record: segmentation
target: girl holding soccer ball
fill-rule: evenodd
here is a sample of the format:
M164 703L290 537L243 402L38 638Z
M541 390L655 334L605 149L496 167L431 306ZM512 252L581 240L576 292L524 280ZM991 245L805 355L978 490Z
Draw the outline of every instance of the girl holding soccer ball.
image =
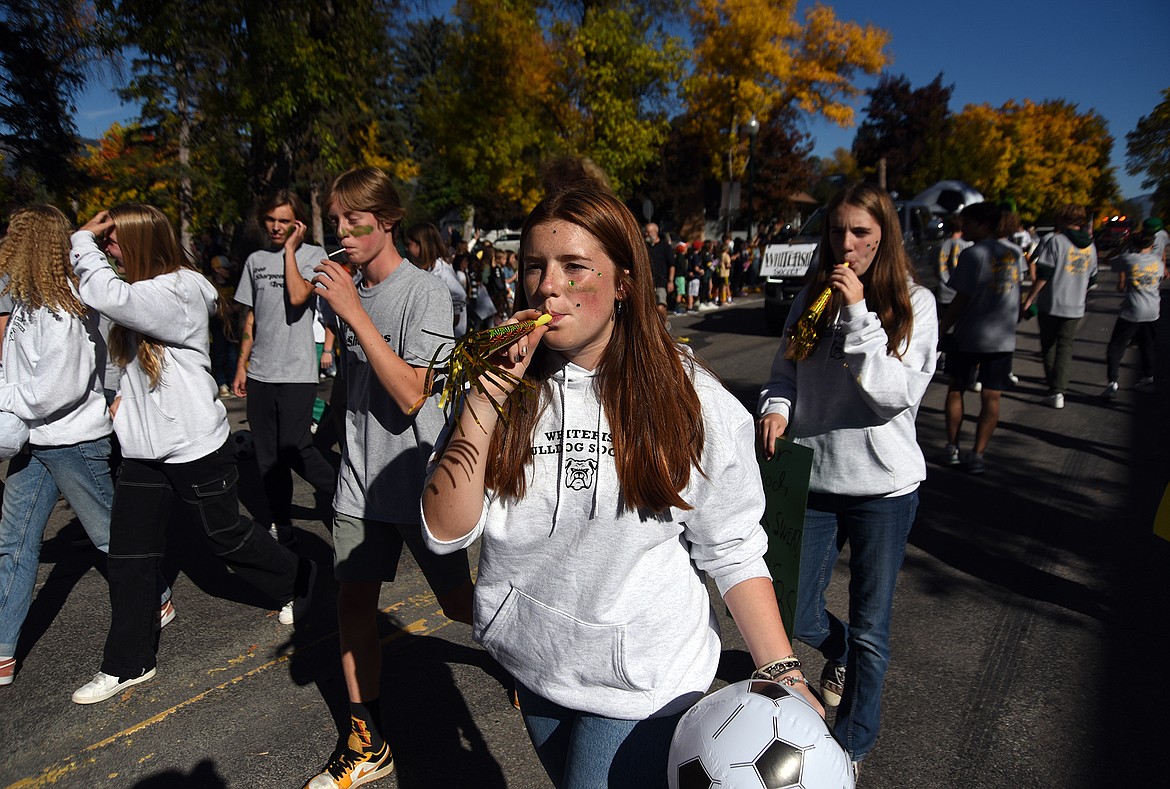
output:
M551 193L533 210L522 231L517 320L551 315L551 321L501 351L493 361L525 382L516 391L498 376L483 376L471 390L435 462L423 498L424 534L431 548L442 554L483 539L475 597L474 636L517 680L520 705L530 737L554 785L665 787L667 754L676 721L710 686L720 657L720 639L704 578L713 577L760 670L804 695L819 710L792 655L763 556L768 542L759 522L765 504L753 448L753 418L701 363L670 337L656 311L648 254L636 219L617 197L600 184L580 182ZM490 397L504 405L498 416Z

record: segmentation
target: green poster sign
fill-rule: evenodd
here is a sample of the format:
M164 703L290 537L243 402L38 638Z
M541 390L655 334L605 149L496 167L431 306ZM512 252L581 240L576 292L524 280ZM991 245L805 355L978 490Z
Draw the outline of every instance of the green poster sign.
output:
M790 638L793 632L797 598L802 535L813 456L813 450L786 440L778 440L775 452L770 460L766 460L758 449L757 454L766 501L761 523L768 537L769 545L765 560L771 572L783 622Z

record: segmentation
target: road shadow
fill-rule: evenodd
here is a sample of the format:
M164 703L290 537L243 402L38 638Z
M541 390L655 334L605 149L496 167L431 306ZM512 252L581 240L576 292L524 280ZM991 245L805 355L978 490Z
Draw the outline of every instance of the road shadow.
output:
M76 517L70 524L58 531L56 535L41 544L40 563L53 565L43 585L36 590L18 640L16 654L18 668L39 641L47 632L81 578L91 569L97 569L104 577L106 572L105 556L89 542Z
M768 329L764 315L764 307L762 299L752 298L707 312L698 313L686 327L675 323L675 333L685 336L688 331L697 331L719 333L730 333L751 336L770 337L775 335Z
M225 789L228 785L224 778L220 776L214 762L209 759L204 759L189 773L185 773L175 770L169 770L144 779L134 784L132 789Z

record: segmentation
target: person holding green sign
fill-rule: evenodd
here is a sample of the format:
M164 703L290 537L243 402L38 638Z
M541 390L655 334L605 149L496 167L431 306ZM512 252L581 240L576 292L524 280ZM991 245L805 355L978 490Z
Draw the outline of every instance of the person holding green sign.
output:
M915 416L935 369L938 327L933 295L915 281L911 262L904 248L897 214L888 193L871 184L855 184L840 191L830 202L817 265L789 314L787 331L760 397L757 429L766 456L771 456L781 436L814 450L800 561L795 638L819 650L827 660L820 687L827 706L840 705L834 731L856 764L862 761L874 746L879 728L881 691L889 661L889 631L895 584L918 503L917 488L926 475L925 461L916 441ZM849 617L845 622L826 609L826 592L838 554L847 541L850 545ZM806 306L815 302L824 309L802 320ZM793 347L796 336L805 347ZM805 324L798 335L797 320Z

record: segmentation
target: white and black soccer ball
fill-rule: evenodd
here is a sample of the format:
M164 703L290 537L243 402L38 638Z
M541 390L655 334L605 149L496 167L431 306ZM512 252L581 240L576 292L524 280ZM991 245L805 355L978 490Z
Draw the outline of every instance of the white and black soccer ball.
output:
M229 438L229 444L238 460L246 459L252 457L254 452L252 436L250 430L241 429L232 433Z
M782 684L764 680L745 680L725 687L703 698L680 719L671 743L668 762L668 785L673 789L854 789L854 779L850 759L821 717L804 698Z

